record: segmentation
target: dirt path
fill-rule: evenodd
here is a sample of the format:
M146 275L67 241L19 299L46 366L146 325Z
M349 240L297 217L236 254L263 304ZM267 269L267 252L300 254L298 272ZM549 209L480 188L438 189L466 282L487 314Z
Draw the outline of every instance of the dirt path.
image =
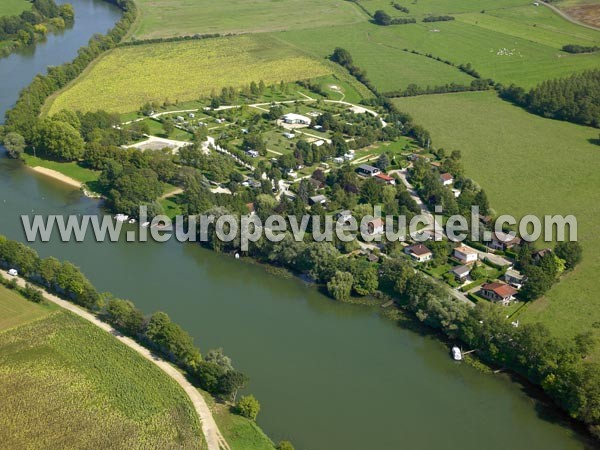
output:
M75 314L111 334L117 339L143 357L157 366L180 385L190 399L200 419L202 431L206 441L209 450L231 450L215 422L209 407L200 393L186 378L179 370L166 361L155 355L149 350L142 346L132 339L123 335L111 326L99 319L91 313L44 290L43 293L45 299ZM26 283L21 277L16 278L18 286L24 287ZM9 275L6 271L0 269L0 274L8 279L14 278Z
M600 31L600 27L599 27L582 22L570 16L566 13L555 6L546 2L542 1L541 4L549 8L562 17L566 20L574 24L598 31Z

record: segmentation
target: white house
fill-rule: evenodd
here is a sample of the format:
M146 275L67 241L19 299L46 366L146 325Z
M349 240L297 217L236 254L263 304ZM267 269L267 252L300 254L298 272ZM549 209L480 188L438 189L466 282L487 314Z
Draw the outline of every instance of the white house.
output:
M289 139L293 139L295 136L295 134L294 133L286 132L282 134L284 135L283 136Z
M283 116L282 119L283 122L288 124L305 125L310 125L311 121L311 119L305 116L293 113L288 113Z
M452 175L449 173L443 173L441 174L440 174L439 178L441 182L444 186L449 186L453 184L454 183L454 179Z
M374 218L374 219L367 221L362 231L366 234L373 236L384 233L384 221L380 218Z
M258 151L254 150L247 150L246 153L249 156L253 158L255 158L259 156L259 155Z
M467 246L462 245L454 249L453 256L459 261L464 264L468 264L476 262L478 259L478 252L474 249Z
M359 175L366 176L374 176L380 173L380 169L376 168L376 167L365 164L361 164L356 170L356 171Z
M518 292L513 287L503 283L499 282L494 282L492 283L484 284L479 292L481 296L493 302L500 302L504 305L508 305L514 299L514 295Z
M424 244L419 243L407 247L404 249L405 253L409 255L413 259L418 262L423 262L428 261L432 259L432 253Z

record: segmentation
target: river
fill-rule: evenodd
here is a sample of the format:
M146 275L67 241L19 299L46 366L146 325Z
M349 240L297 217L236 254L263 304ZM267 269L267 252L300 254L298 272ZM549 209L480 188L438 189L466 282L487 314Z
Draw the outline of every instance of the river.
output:
M97 243L89 238L81 243L38 242L30 244L43 256L55 256L77 263L100 290L111 291L122 297L131 299L148 314L161 308L193 335L201 349L223 347L239 368L251 377L250 391L262 402L259 424L274 440L291 439L298 450L428 450L451 449L573 450L587 448L578 435L561 421L556 413L531 398L520 384L512 382L506 375L485 375L466 365L452 362L445 346L433 338L410 331L380 317L375 308L337 304L297 279L280 279L267 273L261 267L218 255L192 244L165 243ZM57 65L72 58L93 33L106 31L120 17L117 9L100 0L70 0L76 9L76 26L60 35L53 35L35 48L0 60L0 110L2 114L14 101L19 90L48 65ZM20 214L101 214L98 202L33 172L0 153L0 232L14 239L25 240L20 221Z

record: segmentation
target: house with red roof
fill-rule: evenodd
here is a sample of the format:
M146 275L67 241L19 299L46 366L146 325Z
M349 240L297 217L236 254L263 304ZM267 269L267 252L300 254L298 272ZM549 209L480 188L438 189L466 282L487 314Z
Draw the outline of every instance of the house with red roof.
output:
M479 292L481 296L493 302L500 302L504 305L508 305L514 298L518 291L510 285L500 282L494 282L490 283L484 284Z

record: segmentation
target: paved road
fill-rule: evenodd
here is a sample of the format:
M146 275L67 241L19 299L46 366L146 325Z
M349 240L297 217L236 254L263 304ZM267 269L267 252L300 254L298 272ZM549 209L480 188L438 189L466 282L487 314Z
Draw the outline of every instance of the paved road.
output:
M143 357L157 366L180 385L189 397L201 421L201 427L209 450L231 450L215 422L209 407L201 394L186 378L181 372L169 363L155 355L149 350L142 346L132 339L123 335L111 326L89 312L46 291L43 291L44 297L49 301L75 314L111 334L117 339ZM6 278L15 278L19 286L24 287L27 283L20 277L16 278L11 276L4 270L0 270L0 274Z

